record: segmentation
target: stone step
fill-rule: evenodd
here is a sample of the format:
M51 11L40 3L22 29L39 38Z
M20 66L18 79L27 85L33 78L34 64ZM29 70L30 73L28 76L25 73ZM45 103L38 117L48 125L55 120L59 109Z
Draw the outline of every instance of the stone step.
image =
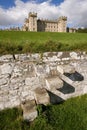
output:
M71 85L72 85L74 81L73 81L64 75L65 74L58 73L58 75L60 78L61 79L67 83Z
M57 76L52 76L54 77L50 77L46 78L46 86L47 88L46 89L50 91L53 90L58 89L62 87L63 87L63 81Z
M75 73L75 68L71 65L58 65L57 67L57 71L62 74L67 73L71 74L74 73Z
M51 92L57 96L63 99L64 100L66 100L66 98L65 94L64 94L58 90L52 90Z
M51 95L53 95L55 99L55 96L57 97L60 97L58 99L56 98L57 101L60 98L62 99L62 102L63 100L66 100L65 95L57 89L62 88L63 87L63 81L58 76L54 76L54 77L48 77L48 78L46 78L46 88L47 89L50 96L52 97ZM54 96L54 95L56 95ZM52 99L53 100L53 99ZM58 101L57 102L58 102ZM60 101L59 101L60 102Z
M39 88L41 87L37 88L34 90L34 94L35 98L37 104L42 104L46 105L50 103L50 99L48 94L45 88Z
M21 106L23 110L23 117L25 120L32 121L37 117L37 113L35 100L29 100L23 103L22 104Z

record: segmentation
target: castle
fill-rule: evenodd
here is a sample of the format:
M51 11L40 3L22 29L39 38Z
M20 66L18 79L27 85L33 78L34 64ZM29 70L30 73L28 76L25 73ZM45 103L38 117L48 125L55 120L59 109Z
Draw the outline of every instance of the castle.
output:
M67 32L66 26L67 22L67 17L63 16L61 18L60 16L58 20L49 20L37 19L37 13L32 13L30 12L28 16L28 18L26 18L24 24L22 28L23 31L32 31L39 32L37 31L44 32Z

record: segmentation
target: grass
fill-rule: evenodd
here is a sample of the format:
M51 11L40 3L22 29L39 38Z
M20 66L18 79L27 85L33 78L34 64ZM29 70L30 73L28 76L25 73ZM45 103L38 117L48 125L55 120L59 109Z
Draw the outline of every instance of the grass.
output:
M0 54L17 53L25 53L30 52L30 53L51 51L73 51L73 50L79 51L83 50L81 51L87 51L87 33L59 33L43 32L30 32L14 31L0 31Z
M40 114L39 116L33 123L30 130L39 130L37 129L42 130L87 130L87 95L83 95L85 96L82 96L74 98L68 100L62 104L58 105L50 105L45 108L45 110L43 109L42 115L40 110ZM40 109L41 111L41 108Z
M27 122L23 120L22 114L22 110L20 109L15 108L11 109L7 109L2 111L0 111L0 130L28 130L29 128L29 121L27 124Z
M22 114L22 110L20 109L15 108L11 109L7 109L2 111L0 111L0 130L87 130L87 94L85 95L74 98L72 98L68 100L61 104L57 105L49 105L47 106L39 105L37 108L39 115L30 125L27 121L23 120Z
M9 41L7 42L11 41L9 42L19 43L34 42L41 43L45 43L47 41L56 41L54 42L58 41L62 43L67 43L67 44L71 43L72 45L72 43L87 42L87 34L85 33L86 34L80 33L60 33L44 32L31 32L15 31L0 31L0 41L5 41L3 42Z

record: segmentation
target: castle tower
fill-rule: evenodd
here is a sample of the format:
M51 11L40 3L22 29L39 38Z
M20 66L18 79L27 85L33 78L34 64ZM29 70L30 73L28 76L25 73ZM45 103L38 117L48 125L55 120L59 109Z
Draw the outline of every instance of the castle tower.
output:
M58 32L66 32L67 31L66 28L67 21L67 17L63 16L61 17L59 17L58 22Z
M30 11L29 16L29 24L28 31L33 31L37 32L37 13L31 13Z

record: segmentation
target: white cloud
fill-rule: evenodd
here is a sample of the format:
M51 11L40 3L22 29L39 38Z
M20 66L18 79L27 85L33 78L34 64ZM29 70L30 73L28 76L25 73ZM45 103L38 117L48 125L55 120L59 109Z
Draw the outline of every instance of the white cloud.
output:
M68 17L68 24L72 24L71 25L76 27L80 26L87 27L87 0L63 0L65 1L60 4L61 5L56 5L52 4L51 0L48 0L40 3L36 1L39 1L37 0L32 0L25 3L23 1L19 0L15 0L15 6L8 8L10 9L5 9L1 7L0 8L0 26L12 25L17 24L15 25L23 24L24 20L28 15L29 12L36 12L38 13L38 17L41 18L48 19L46 18L51 19L56 19L60 16L63 15Z

